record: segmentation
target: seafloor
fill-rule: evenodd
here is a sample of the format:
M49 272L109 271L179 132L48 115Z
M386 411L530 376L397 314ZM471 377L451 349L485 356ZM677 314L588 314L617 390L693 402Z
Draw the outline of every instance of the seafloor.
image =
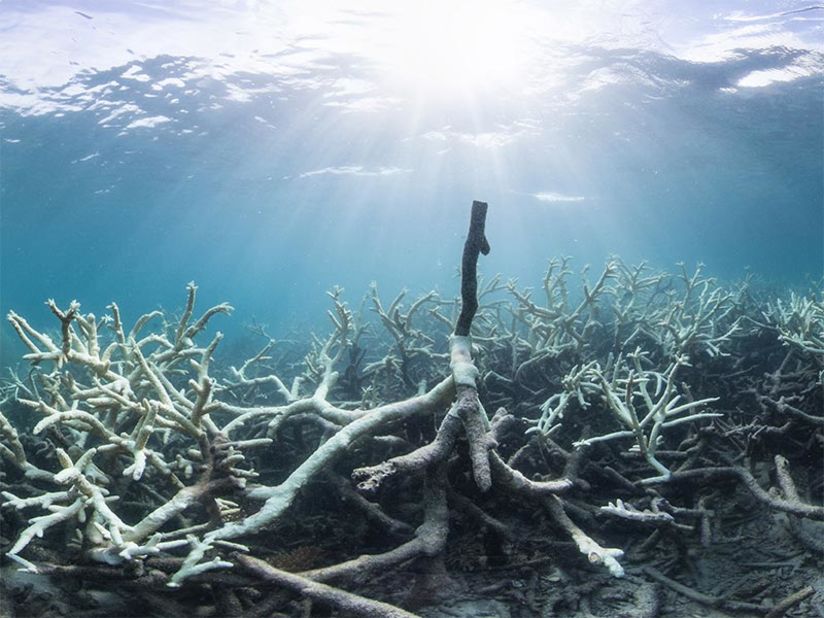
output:
M27 349L27 358L3 385L0 442L2 617L185 616L362 616L483 617L824 616L824 309L820 281L798 290L776 289L754 279L723 285L697 271L662 273L615 260L596 273L576 273L568 261L553 261L538 288L529 291L497 278L481 283L470 347L451 337L461 302L432 293L388 300L374 287L354 312L338 289L330 292L330 333L301 333L276 341L257 323L240 340L224 341L214 334L229 306L198 310L194 285L178 314L155 313L125 325L115 305L104 319L82 314L81 307L54 307L54 330L39 333L20 315L9 319ZM480 406L472 407L462 368L470 367Z

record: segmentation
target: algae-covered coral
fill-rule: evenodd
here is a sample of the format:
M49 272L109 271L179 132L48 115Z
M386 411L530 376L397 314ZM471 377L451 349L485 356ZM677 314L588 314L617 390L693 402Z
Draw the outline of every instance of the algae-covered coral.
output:
M808 612L817 598L809 570L822 555L824 309L819 290L785 297L756 289L750 281L724 287L698 269L665 273L611 259L595 277L564 259L551 261L540 287L532 291L496 277L479 285L471 334L454 327L467 303L431 292L409 300L403 292L386 305L374 286L360 311L352 311L339 288L330 292L330 332L310 339L300 353L267 339L250 359L220 359L221 334L205 334L232 307L218 304L196 317L196 286L191 283L180 315L154 311L125 326L115 303L103 318L47 303L56 320L55 334L39 331L13 311L7 319L27 348L31 368L4 384L1 422L3 552L22 568L62 582L74 580L66 615L93 615L101 600L80 595L83 590L106 590L127 600L134 615L174 615L178 598L197 598L204 615L270 615L278 611L300 615L310 602L359 615L438 615L450 597L495 599L508 615L560 615L599 610L610 615L655 615L685 599L727 610L779 616L789 608ZM793 563L792 577L761 583L762 574L748 562L769 570ZM775 524L780 530L754 550L748 537ZM710 585L705 565L727 565L726 576ZM10 417L35 420L16 429ZM5 590L19 605L23 592Z

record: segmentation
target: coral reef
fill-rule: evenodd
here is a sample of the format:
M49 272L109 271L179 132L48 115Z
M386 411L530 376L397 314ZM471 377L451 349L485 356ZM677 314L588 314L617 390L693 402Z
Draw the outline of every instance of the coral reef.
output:
M404 292L386 306L375 286L365 299L370 311L352 312L339 289L330 291L332 331L324 338L313 337L300 357L256 329L263 346L248 359L219 359L220 334L204 337L216 317L232 312L228 303L210 308L195 320L197 286L190 283L185 307L176 318L159 311L140 316L128 331L115 303L104 318L47 302L60 330L49 335L12 311L7 318L26 348L31 369L4 382L0 418L3 555L17 567L73 586L66 615L93 615L104 603L89 590L104 590L128 600L133 615L180 615L182 602L197 602L205 616L303 614L312 603L357 615L392 616L435 615L451 596L493 597L513 615L563 615L568 612L655 616L685 600L726 610L773 616L820 607L822 583L811 574L822 559L824 416L824 303L816 293L778 296L759 291L751 280L726 288L696 269L669 274L611 259L591 284L585 268L578 287L568 259L551 261L539 291L497 278L477 283L477 255L490 252L484 230L485 204L475 203L464 255L461 299L442 298L432 291L406 303ZM767 558L741 544L766 525L784 534ZM725 562L757 565L735 570L725 589L713 589L702 567ZM25 593L7 587L10 603L38 612ZM766 581L758 569L781 569L794 564L791 577Z

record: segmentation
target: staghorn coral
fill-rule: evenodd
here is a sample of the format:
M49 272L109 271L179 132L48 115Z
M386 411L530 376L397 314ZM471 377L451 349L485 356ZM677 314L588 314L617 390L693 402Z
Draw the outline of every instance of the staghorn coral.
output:
M819 479L800 464L799 450L814 458L822 449L820 333L824 332L824 313L814 295L759 301L755 292L725 288L697 271L668 274L611 260L592 283L571 284L570 260L551 261L543 283L544 303L534 302L532 293L495 278L480 287L471 335L451 333L461 303L428 293L409 301L402 293L385 308L373 286L361 313L351 311L338 288L330 293L332 331L324 338L312 337L300 367L275 354L279 344L268 338L256 354L227 366L214 360L221 334L199 343L214 316L231 312L228 304L214 306L194 320L197 287L190 283L184 309L176 319L157 311L141 316L127 333L115 303L104 318L48 303L61 331L57 341L12 311L8 320L27 348L34 372L4 384L2 408L21 404L39 419L33 429L52 458L36 457L13 424L0 411L0 455L8 469L3 480L3 512L18 511L28 518L4 553L25 568L54 573L57 564L70 568L75 559L53 548L58 531L80 549L79 565L102 564L114 569L166 563L155 585L185 585L187 581L219 582L224 569L246 565L247 573L300 588L308 581L346 583L416 558L449 555L449 514L457 505L494 534L508 536L509 520L527 522L535 504L590 562L620 576L625 571L625 551L596 542L604 532L594 516L688 534L710 544L714 512L704 507L714 483L734 481L768 508L786 513L795 525L824 518ZM293 518L301 520L305 534L334 539L320 520L309 517L300 497L321 487L395 541L364 555L357 538L340 539L338 553L353 556L289 579L243 556L255 556L265 534ZM776 486L764 488L763 468L775 470ZM753 356L751 347L771 341L768 355ZM48 550L48 560L37 559L36 545ZM731 379L747 388L729 388ZM351 475L360 495L344 477Z

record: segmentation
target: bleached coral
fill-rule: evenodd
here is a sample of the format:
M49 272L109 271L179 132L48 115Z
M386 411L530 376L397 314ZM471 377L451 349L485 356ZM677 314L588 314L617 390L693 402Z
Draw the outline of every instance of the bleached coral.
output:
M196 286L189 284L184 308L176 319L158 310L139 317L128 333L115 303L101 320L72 303L65 310L50 302L60 337L38 330L13 311L8 316L35 369L24 379L14 377L4 388L1 410L22 406L37 419L25 435L0 412L0 457L14 470L15 486L4 482L3 507L26 518L7 554L30 571L38 568L34 546L60 529L72 539L71 551L85 560L118 568L162 557L174 560L163 581L174 586L249 562L241 555L257 553L251 540L288 522L302 494L325 482L375 523L408 537L386 553L359 556L303 575L315 581L380 570L416 556L434 556L446 551L450 509L458 504L503 535L508 527L459 492L500 492L540 504L589 561L620 577L623 551L594 540L578 505L582 496L603 505L592 509L619 520L693 531L678 518L710 517L708 509L658 508L667 480L736 478L762 503L795 516L820 518L821 507L803 502L793 485L786 459L772 458L785 498L773 498L747 469L716 458L718 446L706 447L706 435L735 445L748 428L736 426L744 395L787 424L821 427L811 382L821 369L821 306L812 298L793 297L755 314L738 291L725 289L698 270L671 275L613 260L590 281L574 287L569 260L552 261L544 281L542 303L529 291L495 277L479 288L480 303L471 335L453 336L452 327L459 303L430 292L409 300L403 292L386 305L373 286L363 304L372 311L351 311L340 289L331 290L330 334L311 340L291 362L278 362L280 345L259 328L264 341L232 366L214 360L223 336L204 337L213 317L231 312L229 304L215 305L195 320ZM421 476L424 496L407 498L418 507L413 520L384 511L376 494L396 476ZM786 357L772 373L745 366L754 360L739 349L766 332ZM639 499L590 493L593 468ZM289 451L289 463L274 472L254 449L271 454ZM726 390L717 375L745 376L749 389ZM761 419L747 440L776 429ZM633 465L608 460L618 453Z

